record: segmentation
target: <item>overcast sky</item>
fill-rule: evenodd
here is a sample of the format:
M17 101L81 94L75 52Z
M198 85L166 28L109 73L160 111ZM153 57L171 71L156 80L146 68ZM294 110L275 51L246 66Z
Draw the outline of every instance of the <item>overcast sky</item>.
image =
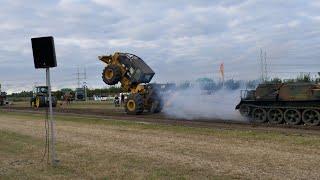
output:
M242 79L256 79L260 75L259 52L261 47L267 52L268 68L270 76L275 74L284 77L301 72L319 72L320 38L320 1L284 0L251 0L245 1L237 0L231 1L221 0L165 0L161 1L141 0L64 0L58 1L50 0L0 0L0 81L7 91L31 90L34 84L44 84L45 71L34 69L30 37L53 35L55 40L58 67L53 69L52 82L54 88L73 87L77 86L76 73L78 68L87 70L87 83L89 87L105 87L100 75L105 65L96 58L103 54L110 54L116 51L133 53L141 57L156 71L154 82L177 82L185 80L194 80L201 77L219 79L218 69L220 63L224 63L227 78Z

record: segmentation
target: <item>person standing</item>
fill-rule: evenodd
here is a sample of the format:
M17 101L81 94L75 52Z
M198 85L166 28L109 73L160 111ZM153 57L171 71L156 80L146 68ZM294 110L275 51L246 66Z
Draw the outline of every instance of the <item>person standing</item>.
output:
M121 93L121 106L125 104L124 103L125 98L123 93Z

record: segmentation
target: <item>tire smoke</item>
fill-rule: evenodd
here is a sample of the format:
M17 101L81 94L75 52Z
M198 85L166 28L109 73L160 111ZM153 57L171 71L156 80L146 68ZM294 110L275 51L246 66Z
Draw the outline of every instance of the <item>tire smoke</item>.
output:
M189 119L189 120L196 119L211 119L230 120L245 121L241 116L235 109L236 104L240 102L240 94L239 90L233 90L221 89L209 94L201 89L199 86L195 86L182 90L176 90L169 96L165 99L166 104L163 111L167 116L176 118Z

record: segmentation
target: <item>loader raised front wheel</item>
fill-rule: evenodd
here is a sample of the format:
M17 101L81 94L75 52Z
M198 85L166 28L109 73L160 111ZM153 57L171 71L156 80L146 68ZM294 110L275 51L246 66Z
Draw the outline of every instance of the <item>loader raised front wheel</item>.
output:
M114 85L118 83L120 81L121 77L121 72L119 67L115 65L111 64L112 65L109 65L104 69L102 74L102 78L105 83L109 85Z
M144 105L142 96L139 94L134 94L129 96L125 107L127 114L131 114L135 115L140 114L144 111Z

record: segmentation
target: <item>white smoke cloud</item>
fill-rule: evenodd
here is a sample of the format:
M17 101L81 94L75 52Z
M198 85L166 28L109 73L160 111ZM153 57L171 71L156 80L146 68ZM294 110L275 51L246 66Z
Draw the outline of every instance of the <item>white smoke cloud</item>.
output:
M240 102L240 95L239 90L230 90L222 89L210 94L208 94L196 86L183 90L178 90L175 92L165 100L167 102L165 106L163 111L167 116L176 118L189 119L212 119L231 120L235 120L244 121L239 112L235 110L235 106Z

